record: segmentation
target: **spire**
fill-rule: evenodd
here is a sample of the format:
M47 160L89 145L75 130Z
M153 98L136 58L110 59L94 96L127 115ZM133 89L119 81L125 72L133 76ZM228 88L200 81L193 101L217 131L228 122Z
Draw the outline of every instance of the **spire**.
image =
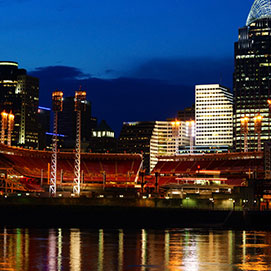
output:
M247 19L246 25L248 26L253 22L259 19L267 18L271 18L271 0L255 0L255 2L253 4Z

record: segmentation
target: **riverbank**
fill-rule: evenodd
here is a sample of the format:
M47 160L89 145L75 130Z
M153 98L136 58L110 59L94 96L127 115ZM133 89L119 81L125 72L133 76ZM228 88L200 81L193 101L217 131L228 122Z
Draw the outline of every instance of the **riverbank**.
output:
M183 201L179 200L149 199L113 199L65 198L0 198L0 212L1 214L0 225L8 227L67 227L110 228L173 228L171 227L181 228L185 227L192 228L221 228L244 229L271 229L271 211L262 211L248 210L244 211L231 209L224 210L220 209L216 209L211 205L201 208L192 208L181 205Z

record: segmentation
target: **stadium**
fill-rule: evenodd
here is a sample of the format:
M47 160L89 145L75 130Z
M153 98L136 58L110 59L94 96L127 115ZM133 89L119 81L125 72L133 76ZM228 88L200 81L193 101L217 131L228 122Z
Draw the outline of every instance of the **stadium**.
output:
M50 179L50 166L52 153L47 151L41 151L12 147L0 144L0 157L1 191L10 191L47 192ZM82 191L97 190L114 187L121 188L134 188L138 180L139 173L142 163L142 155L138 154L103 154L81 153L81 170L82 174L81 183L81 187ZM75 153L59 152L57 162L57 187L58 191L72 191L74 175L74 167Z
M201 191L214 190L227 191L235 187L247 186L250 179L264 179L266 174L265 166L266 162L264 152L250 152L248 153L233 153L190 155L162 156L158 157L158 162L150 175L144 177L144 172L142 168L143 160L142 154L113 154L107 153L103 154L85 153L81 153L81 191L99 191L107 189L131 189L138 192L157 193L164 195L163 191L189 189L190 193L193 189L197 193L202 194ZM48 192L50 177L50 165L52 152L46 151L31 150L0 144L0 154L1 192ZM60 193L66 191L72 192L74 176L74 167L75 153L71 152L58 152L57 167L57 192Z
M195 194L203 196L211 197L214 192L219 193L231 193L235 187L247 187L250 180L261 180L266 178L266 173L267 155L263 152L245 152L241 153L228 153L212 154L190 155L164 156L158 157L158 162L152 172L151 176L147 177L148 181L147 186L151 189L158 189L159 186L160 193L172 196L181 196Z

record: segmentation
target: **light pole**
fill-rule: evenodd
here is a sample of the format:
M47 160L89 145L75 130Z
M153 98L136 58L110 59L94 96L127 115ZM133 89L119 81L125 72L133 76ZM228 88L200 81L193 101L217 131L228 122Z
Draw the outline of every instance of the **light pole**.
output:
M175 140L175 154L178 154L179 148L179 136L180 132L179 130L181 122L176 120L172 122L171 121L172 129L172 135Z
M75 92L75 102L76 122L76 153L75 162L74 177L74 181L73 192L76 196L80 196L80 191L81 175L80 177L81 171L81 121L81 112L86 110L86 92L81 90Z
M9 114L8 115L8 146L11 146L12 137L12 133L14 126L14 120L15 116L11 113Z
M261 149L261 135L262 121L263 117L259 114L258 115L254 117L254 119L255 133L256 133L258 138L257 143L257 149L260 153Z
M243 132L244 136L244 152L248 152L248 127L249 119L246 115L245 117L241 118L241 131Z
M7 129L8 123L8 112L7 114L4 110L1 114L1 122L2 120L1 127L1 144L5 144L5 130Z
M57 143L58 123L58 112L61 112L63 108L63 92L59 91L56 91L52 93L52 109L54 113L54 128L52 140L53 143L51 160L50 181L49 192L50 196L55 197L56 195L56 191L57 171Z

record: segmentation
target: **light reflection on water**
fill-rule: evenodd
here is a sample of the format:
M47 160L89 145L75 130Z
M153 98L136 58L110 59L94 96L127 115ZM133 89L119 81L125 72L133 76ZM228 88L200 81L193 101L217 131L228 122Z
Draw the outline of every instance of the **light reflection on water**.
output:
M0 229L0 271L25 270L41 270L58 271L62 270L83 271L87 270L110 271L124 271L128 270L137 271L161 270L170 271L234 271L271 270L271 232L241 231L183 230L174 229L170 230L112 230L60 229L5 229Z

